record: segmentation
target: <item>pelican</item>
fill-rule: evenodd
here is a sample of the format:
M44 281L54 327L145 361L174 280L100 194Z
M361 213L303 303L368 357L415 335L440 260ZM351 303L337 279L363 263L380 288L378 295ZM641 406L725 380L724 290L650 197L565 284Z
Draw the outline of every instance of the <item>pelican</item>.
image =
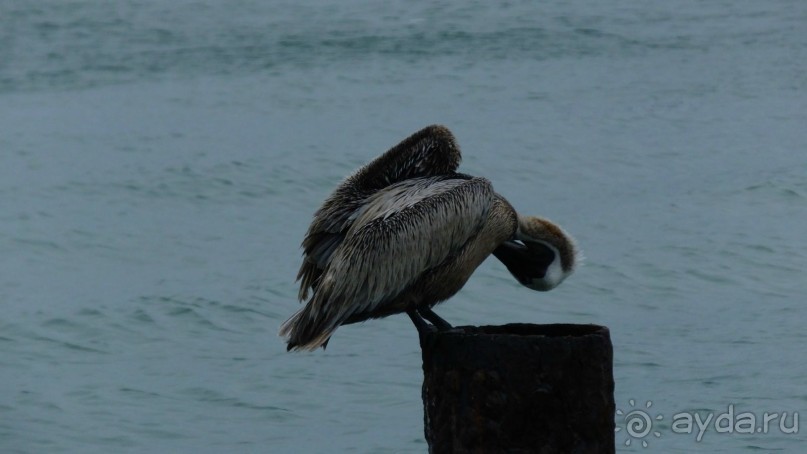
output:
M413 134L345 179L324 202L316 213L302 243L304 259L297 278L300 282L299 299L308 303L281 325L280 335L286 339L288 350L313 350L326 346L331 336L339 326L406 312L419 331L451 329L451 325L433 312L432 307L458 293L477 267L491 254L502 262L519 283L534 290L547 291L557 286L575 270L577 251L574 240L558 226L543 218L518 215L507 200L495 192L487 179L457 173L462 154L453 135L445 126L431 125Z

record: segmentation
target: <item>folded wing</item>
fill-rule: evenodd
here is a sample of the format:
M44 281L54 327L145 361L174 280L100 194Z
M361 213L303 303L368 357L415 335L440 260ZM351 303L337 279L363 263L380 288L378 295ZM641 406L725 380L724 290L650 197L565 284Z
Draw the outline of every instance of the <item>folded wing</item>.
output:
M356 214L366 203L367 198L385 188L408 179L453 174L458 167L461 159L460 150L452 133L445 127L438 125L432 125L417 132L355 172L337 187L316 213L303 241L304 259L296 279L302 281L298 299L302 301L307 299L309 291L316 288L324 270L336 248L345 238L346 233L356 218Z
M342 241L334 247L310 301L281 327L281 335L289 338L289 348L313 349L325 343L335 329L349 318L383 309L384 305L397 297L426 273L455 256L478 232L485 221L494 199L494 194L489 182L482 178L440 176L407 180L388 187L372 195L361 208L356 211Z

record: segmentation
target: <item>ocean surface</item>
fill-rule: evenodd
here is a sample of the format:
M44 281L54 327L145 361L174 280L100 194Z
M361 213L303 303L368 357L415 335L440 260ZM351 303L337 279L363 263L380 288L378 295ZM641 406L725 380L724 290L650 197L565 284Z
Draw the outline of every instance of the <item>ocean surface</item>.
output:
M587 259L577 273L552 292L538 294L518 285L498 260L485 261L462 291L436 311L453 324L596 323L610 327L615 353L618 452L804 452L807 410L807 1L755 1L372 2L214 1L2 0L0 12L0 453L425 453L421 395L422 369L416 331L406 316L339 328L325 352L289 354L277 333L280 323L298 308L295 278L301 259L300 242L316 208L343 177L421 127L438 122L451 128L463 149L463 172L486 177L520 212L552 218L575 236ZM628 431L628 412L643 411L652 426L646 432ZM704 431L682 427L687 417L712 421ZM762 426L765 412L779 418Z

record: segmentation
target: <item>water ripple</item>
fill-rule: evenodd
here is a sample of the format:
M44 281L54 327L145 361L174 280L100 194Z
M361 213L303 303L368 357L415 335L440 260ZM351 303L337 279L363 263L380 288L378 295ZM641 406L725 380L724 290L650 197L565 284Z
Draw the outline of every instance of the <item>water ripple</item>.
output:
M178 5L180 21L176 10L151 11L163 20L171 21L163 27L143 19L154 18L135 9L129 14L97 5L75 5L69 8L52 2L51 7L35 11L23 8L10 12L16 30L30 29L33 33L18 33L5 54L13 59L0 74L0 91L57 87L90 86L128 81L165 74L226 74L273 70L289 66L304 67L362 62L389 56L412 62L438 58L458 58L465 61L499 60L503 58L542 59L594 56L624 57L662 50L707 48L709 43L692 36L671 35L651 36L631 36L616 32L613 24L592 24L567 15L547 17L529 24L499 23L497 27L469 27L463 23L475 19L448 5L439 15L444 18L438 25L433 18L414 18L406 28L384 23L359 22L349 29L326 14L293 4L279 8L292 17L259 24L208 20L208 9ZM261 13L268 18L283 17L267 6ZM53 48L51 42L66 42L65 46ZM403 15L418 14L403 9Z

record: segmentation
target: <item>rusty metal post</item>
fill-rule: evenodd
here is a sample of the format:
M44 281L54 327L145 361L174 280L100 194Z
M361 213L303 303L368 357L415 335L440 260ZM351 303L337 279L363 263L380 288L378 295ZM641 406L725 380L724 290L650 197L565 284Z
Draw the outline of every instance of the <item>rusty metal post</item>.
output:
M502 452L515 453L614 453L614 409L613 352L608 328L596 325L553 324L549 325L509 324L501 326L463 327L449 331L428 333L421 338L424 375L422 393L425 417L425 431L430 453Z

